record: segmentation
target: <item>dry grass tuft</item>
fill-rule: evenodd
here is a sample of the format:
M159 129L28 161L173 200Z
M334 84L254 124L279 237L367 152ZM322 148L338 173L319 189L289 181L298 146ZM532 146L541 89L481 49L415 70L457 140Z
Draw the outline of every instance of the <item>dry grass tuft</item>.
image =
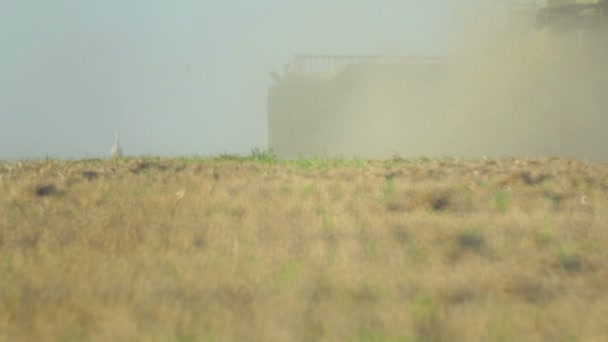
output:
M608 166L567 159L502 159L471 161L448 159L332 160L278 161L260 151L250 159L227 155L207 160L154 158L0 163L0 340L380 340L430 341L541 340L604 340L608 335L604 317L608 317L608 268L607 264Z

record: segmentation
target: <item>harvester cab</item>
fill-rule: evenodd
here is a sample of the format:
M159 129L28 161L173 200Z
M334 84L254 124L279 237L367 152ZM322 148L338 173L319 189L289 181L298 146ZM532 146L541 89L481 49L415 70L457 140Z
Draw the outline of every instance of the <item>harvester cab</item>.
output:
M561 48L563 52L583 54L588 57L597 57L601 60L605 60L608 55L608 0L546 0L541 8L537 12L535 22L536 32L542 32L545 42L552 41L557 49Z
M558 33L600 31L606 32L608 28L608 0L546 0L545 5L537 12L536 25L537 29L546 29Z

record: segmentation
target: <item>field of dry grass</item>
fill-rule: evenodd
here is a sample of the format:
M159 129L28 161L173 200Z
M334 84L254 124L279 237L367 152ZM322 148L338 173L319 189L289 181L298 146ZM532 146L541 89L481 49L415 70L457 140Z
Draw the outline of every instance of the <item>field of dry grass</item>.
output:
M0 164L0 341L35 340L282 341L297 340L364 341L604 341L608 340L608 166L567 159L506 159L467 161L453 159L337 160L276 161L260 154L251 158L220 157L208 160L148 158L144 159L22 162Z

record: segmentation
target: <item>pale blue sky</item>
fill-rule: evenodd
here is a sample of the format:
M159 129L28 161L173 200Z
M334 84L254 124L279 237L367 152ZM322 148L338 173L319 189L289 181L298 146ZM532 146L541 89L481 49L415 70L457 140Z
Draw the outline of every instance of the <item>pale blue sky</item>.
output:
M281 69L294 53L344 54L443 54L451 30L462 20L465 11L462 1L364 0L307 1L281 0L184 0L180 1L138 0L105 1L61 0L2 0L0 4L0 159L51 157L74 158L106 156L113 143L114 131L120 131L125 152L131 155L210 155L222 153L247 153L254 147L266 148L266 94L271 81L267 71ZM479 0L468 1L470 7Z

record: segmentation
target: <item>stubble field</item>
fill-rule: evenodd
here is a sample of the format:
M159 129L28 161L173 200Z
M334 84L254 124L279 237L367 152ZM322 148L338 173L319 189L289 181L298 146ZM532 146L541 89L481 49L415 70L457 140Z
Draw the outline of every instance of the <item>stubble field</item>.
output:
M260 153L246 158L225 156L206 160L190 159L133 158L110 160L4 162L0 164L0 341L34 340L151 341L293 341L606 341L608 333L608 165L556 158L468 160L449 159L331 160L278 161Z

